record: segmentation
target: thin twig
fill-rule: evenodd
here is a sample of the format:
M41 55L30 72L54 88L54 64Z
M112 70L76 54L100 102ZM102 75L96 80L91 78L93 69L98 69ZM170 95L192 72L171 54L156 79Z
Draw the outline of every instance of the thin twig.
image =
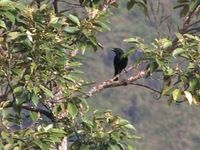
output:
M192 11L193 12L188 13L188 15L186 17L182 27L180 30L180 33L183 34L187 33L190 26L191 26L190 22L191 22L192 17L199 13L200 9L200 6L197 6L199 7L195 7L197 8ZM174 52L172 51L178 47L178 38L177 37L172 41L172 46L169 48L169 52Z
M132 83L130 84L134 85L146 88L157 93L161 94L161 92L147 85L136 83Z

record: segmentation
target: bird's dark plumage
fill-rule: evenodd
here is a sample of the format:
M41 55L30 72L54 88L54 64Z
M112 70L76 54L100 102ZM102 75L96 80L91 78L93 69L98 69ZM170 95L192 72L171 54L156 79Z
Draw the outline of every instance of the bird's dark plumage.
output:
M118 48L114 48L113 51L114 53L115 51L115 55L116 54L114 58L114 63L113 61L114 65L114 76L115 76L120 73L121 73L122 70L126 68L124 67L126 67L128 62L128 58L122 55L124 54L124 53L122 49ZM116 78L115 81L119 79L117 78Z

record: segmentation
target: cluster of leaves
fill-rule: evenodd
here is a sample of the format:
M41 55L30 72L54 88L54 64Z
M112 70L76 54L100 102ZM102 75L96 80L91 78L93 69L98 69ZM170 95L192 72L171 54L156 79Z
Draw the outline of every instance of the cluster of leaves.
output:
M148 12L147 7L147 0L130 0L127 4L127 9L130 10L131 9L136 5L141 8L144 14L147 15Z
M30 128L24 129L19 131L15 131L15 132L11 130L2 131L1 133L0 148L3 149L17 149L15 150L22 149L55 149L55 145L60 142L60 141L66 134L65 130L55 128L54 129L52 124L49 125L45 127L41 126L41 125L36 128L38 129Z
M169 97L168 101L170 105L173 101L178 102L182 102L187 101L191 104L198 104L199 106L200 100L200 50L199 52L200 44L200 39L198 35L198 29L194 26L200 22L194 19L196 9L200 6L200 2L197 0L187 1L183 0L178 0L178 5L174 8L182 8L180 15L181 17L185 16L186 18L182 29L177 33L175 33L176 37L173 41L167 38L163 38L157 39L150 45L148 44L144 44L144 40L138 37L136 38L130 38L125 40L125 41L134 45L128 53L130 54L135 52L135 49L139 49L143 53L143 57L141 59L138 63L145 62L147 63L148 72L147 76L151 75L156 72L161 72L163 76L164 85L160 96L167 96ZM191 24L190 22L192 19L195 21ZM196 14L198 18L198 11Z
M97 110L99 111L95 111L92 118L82 118L82 123L81 121L80 127L76 134L78 134L79 135L75 137L78 137L71 146L72 149L95 149L99 150L104 149L114 150L123 149L131 149L129 150L135 149L133 146L133 142L135 139L139 139L140 138L134 135L135 129L130 123L130 122L126 120L121 118L117 115L112 115L111 111L102 111ZM74 137L74 133L73 135L69 135L71 136ZM82 139L80 140L77 139Z
M193 11L199 6L200 2L199 0L178 0L177 3L178 1L178 5L174 7L175 9L180 8L181 8L180 15L181 17L186 16L188 12L192 12Z
M69 14L67 16L56 16L52 6L43 2L39 9L34 3L26 4L17 1L3 0L0 3L0 80L1 84L0 103L0 112L3 124L5 127L5 132L1 131L0 145L10 148L27 149L31 148L40 149L55 149L65 135L69 139L77 138L72 145L74 147L88 147L92 150L94 146L117 148L116 147L125 149L126 140L131 138L128 134L129 129L134 129L130 123L110 114L105 116L103 111L101 117L95 114L92 118L84 116L88 111L88 106L86 101L83 97L82 88L88 84L81 77L82 72L80 70L81 65L80 61L82 58L78 51L84 51L90 49L96 50L98 47L102 47L97 41L95 35L99 32L109 30L107 18L109 14L107 11L101 11L93 7L86 7L87 17L80 19L76 15Z
M187 100L190 104L194 103L195 104L199 104L200 100L200 61L199 63L200 57L199 44L200 38L194 35L188 34L181 35L180 33L176 33L178 40L178 46L172 53L168 50L172 45L172 41L166 38L162 39L156 39L150 46L145 44L142 39L138 38L133 38L127 39L124 41L134 44L134 50L130 49L129 53L134 53L135 48L143 52L143 56L138 63L145 62L148 64L148 75L151 75L156 72L161 72L163 76L164 85L162 91L162 96L169 96L169 102L171 103L172 101L181 102Z

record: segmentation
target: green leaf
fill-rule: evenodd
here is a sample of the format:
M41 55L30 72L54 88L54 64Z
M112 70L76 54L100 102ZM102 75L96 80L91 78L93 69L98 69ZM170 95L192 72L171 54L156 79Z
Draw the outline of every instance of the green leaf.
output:
M188 38L196 40L194 39L196 39L194 35L188 34L184 34L184 36L188 37Z
M4 21L0 20L0 27L7 29L6 25Z
M106 31L111 31L111 28L106 24L102 22L99 21L95 22L102 27L102 28L108 30Z
M31 65L30 70L31 68L31 74L34 72L37 67L37 64L34 62L32 62Z
M29 112L30 116L33 121L36 121L38 118L38 113L30 111Z
M136 131L136 128L131 124L126 124L128 125L124 125L124 127L132 130Z
M92 36L88 36L88 38L94 46L98 46L102 48L104 47L97 41L96 37Z
M146 4L142 2L138 1L137 4L143 11L143 12L147 17L148 13L148 12Z
M4 131L1 131L1 136L4 140L5 139L9 138L9 133Z
M191 88L191 91L195 91L198 87L199 85L200 87L200 81L196 78L191 80L190 80L189 84Z
M75 104L71 103L68 103L67 108L68 111L70 115L74 118L75 118L78 113L78 110Z
M165 75L170 76L174 74L174 72L173 68L172 68L168 66L164 69L164 71Z
M134 5L135 3L136 5L136 1L134 0L130 0L127 4L127 9L130 10Z
M74 76L68 75L64 76L63 77L63 78L74 83L76 83L76 78L75 80Z
M182 48L177 48L172 52L172 56L176 57L177 56L185 52L186 50Z
M80 29L77 27L73 27L67 26L69 27L64 28L64 32L65 31L68 33L72 33L70 34L78 32Z
M192 12L200 5L200 0L194 0L194 1L190 3L189 7L189 11Z
M2 13L14 24L15 22L15 16L11 13L7 11Z
M71 14L67 17L72 21L72 22L79 26L80 26L80 22L78 18L78 17L75 16Z
M45 143L42 141L40 141L36 139L32 142L34 143L38 146L39 146L41 150L45 150L49 149L49 146Z
M120 150L120 147L117 145L109 144L108 150Z
M179 101L182 91L180 89L176 89L172 92L173 100L177 101L178 99Z
M166 49L172 45L172 42L170 40L166 39L162 39L162 45L164 49Z
M162 90L162 96L165 96L171 94L171 92L175 89L172 87L166 87L166 88Z
M22 86L19 86L17 87L12 91L16 94L19 93L22 93L24 89Z
M128 38L130 39L126 39L122 40L125 42L132 43L139 43L138 39L136 38Z
M175 34L177 38L181 41L184 40L184 39L183 35L177 32Z
M32 97L32 99L31 99L34 105L37 106L38 102L39 102L39 98L37 94L33 94Z
M87 99L79 98L80 99L82 104L83 104L84 107L86 112L90 111L89 110L89 106L86 100Z
M52 17L49 23L52 24L56 24L58 22L59 18L57 17Z
M119 125L129 129L131 129L135 131L136 131L135 127L131 124L130 123L129 121L124 119L120 118Z
M13 103L11 100L9 100L4 102L3 101L3 105L1 104L3 108L5 108L9 106ZM8 111L7 113L7 109L4 109L4 110L6 114L10 112Z
M53 128L53 124L51 124L47 125L45 128L44 126L44 131L47 132L51 130Z
M11 40L13 40L17 38L23 34L19 32L11 32L9 33L8 34L8 38Z
M46 95L50 96L52 99L54 97L53 93L47 88L42 85L40 85L40 88L44 91Z

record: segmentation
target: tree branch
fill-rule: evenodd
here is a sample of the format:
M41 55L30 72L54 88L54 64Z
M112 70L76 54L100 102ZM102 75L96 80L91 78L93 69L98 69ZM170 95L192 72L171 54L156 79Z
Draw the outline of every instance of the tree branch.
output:
M50 119L51 119L52 122L55 122L55 118L52 112L50 111L49 111L36 107L25 104L24 105L23 103L22 108L30 111L37 112L38 114L38 112L44 115Z
M157 93L161 94L161 92L147 85L136 83L132 83L130 84L134 85L146 88Z
M195 9L189 13L188 14L186 17L184 23L183 21L183 25L181 29L180 28L180 33L183 34L187 33L189 28L190 27L191 27L190 23L192 18L193 17L200 12L200 6L197 6L196 9ZM169 52L174 52L172 51L178 47L178 38L176 37L172 42L172 46L170 47Z
M111 79L95 86L90 89L85 98L87 98L91 97L96 93L101 91L107 88L117 87L122 86L126 86L133 83L133 82L146 76L146 72L147 71L143 70L137 73L137 74L132 76L127 79L126 79L119 81L112 81L115 79Z
M54 0L53 3L54 11L57 16L58 13L58 0Z

